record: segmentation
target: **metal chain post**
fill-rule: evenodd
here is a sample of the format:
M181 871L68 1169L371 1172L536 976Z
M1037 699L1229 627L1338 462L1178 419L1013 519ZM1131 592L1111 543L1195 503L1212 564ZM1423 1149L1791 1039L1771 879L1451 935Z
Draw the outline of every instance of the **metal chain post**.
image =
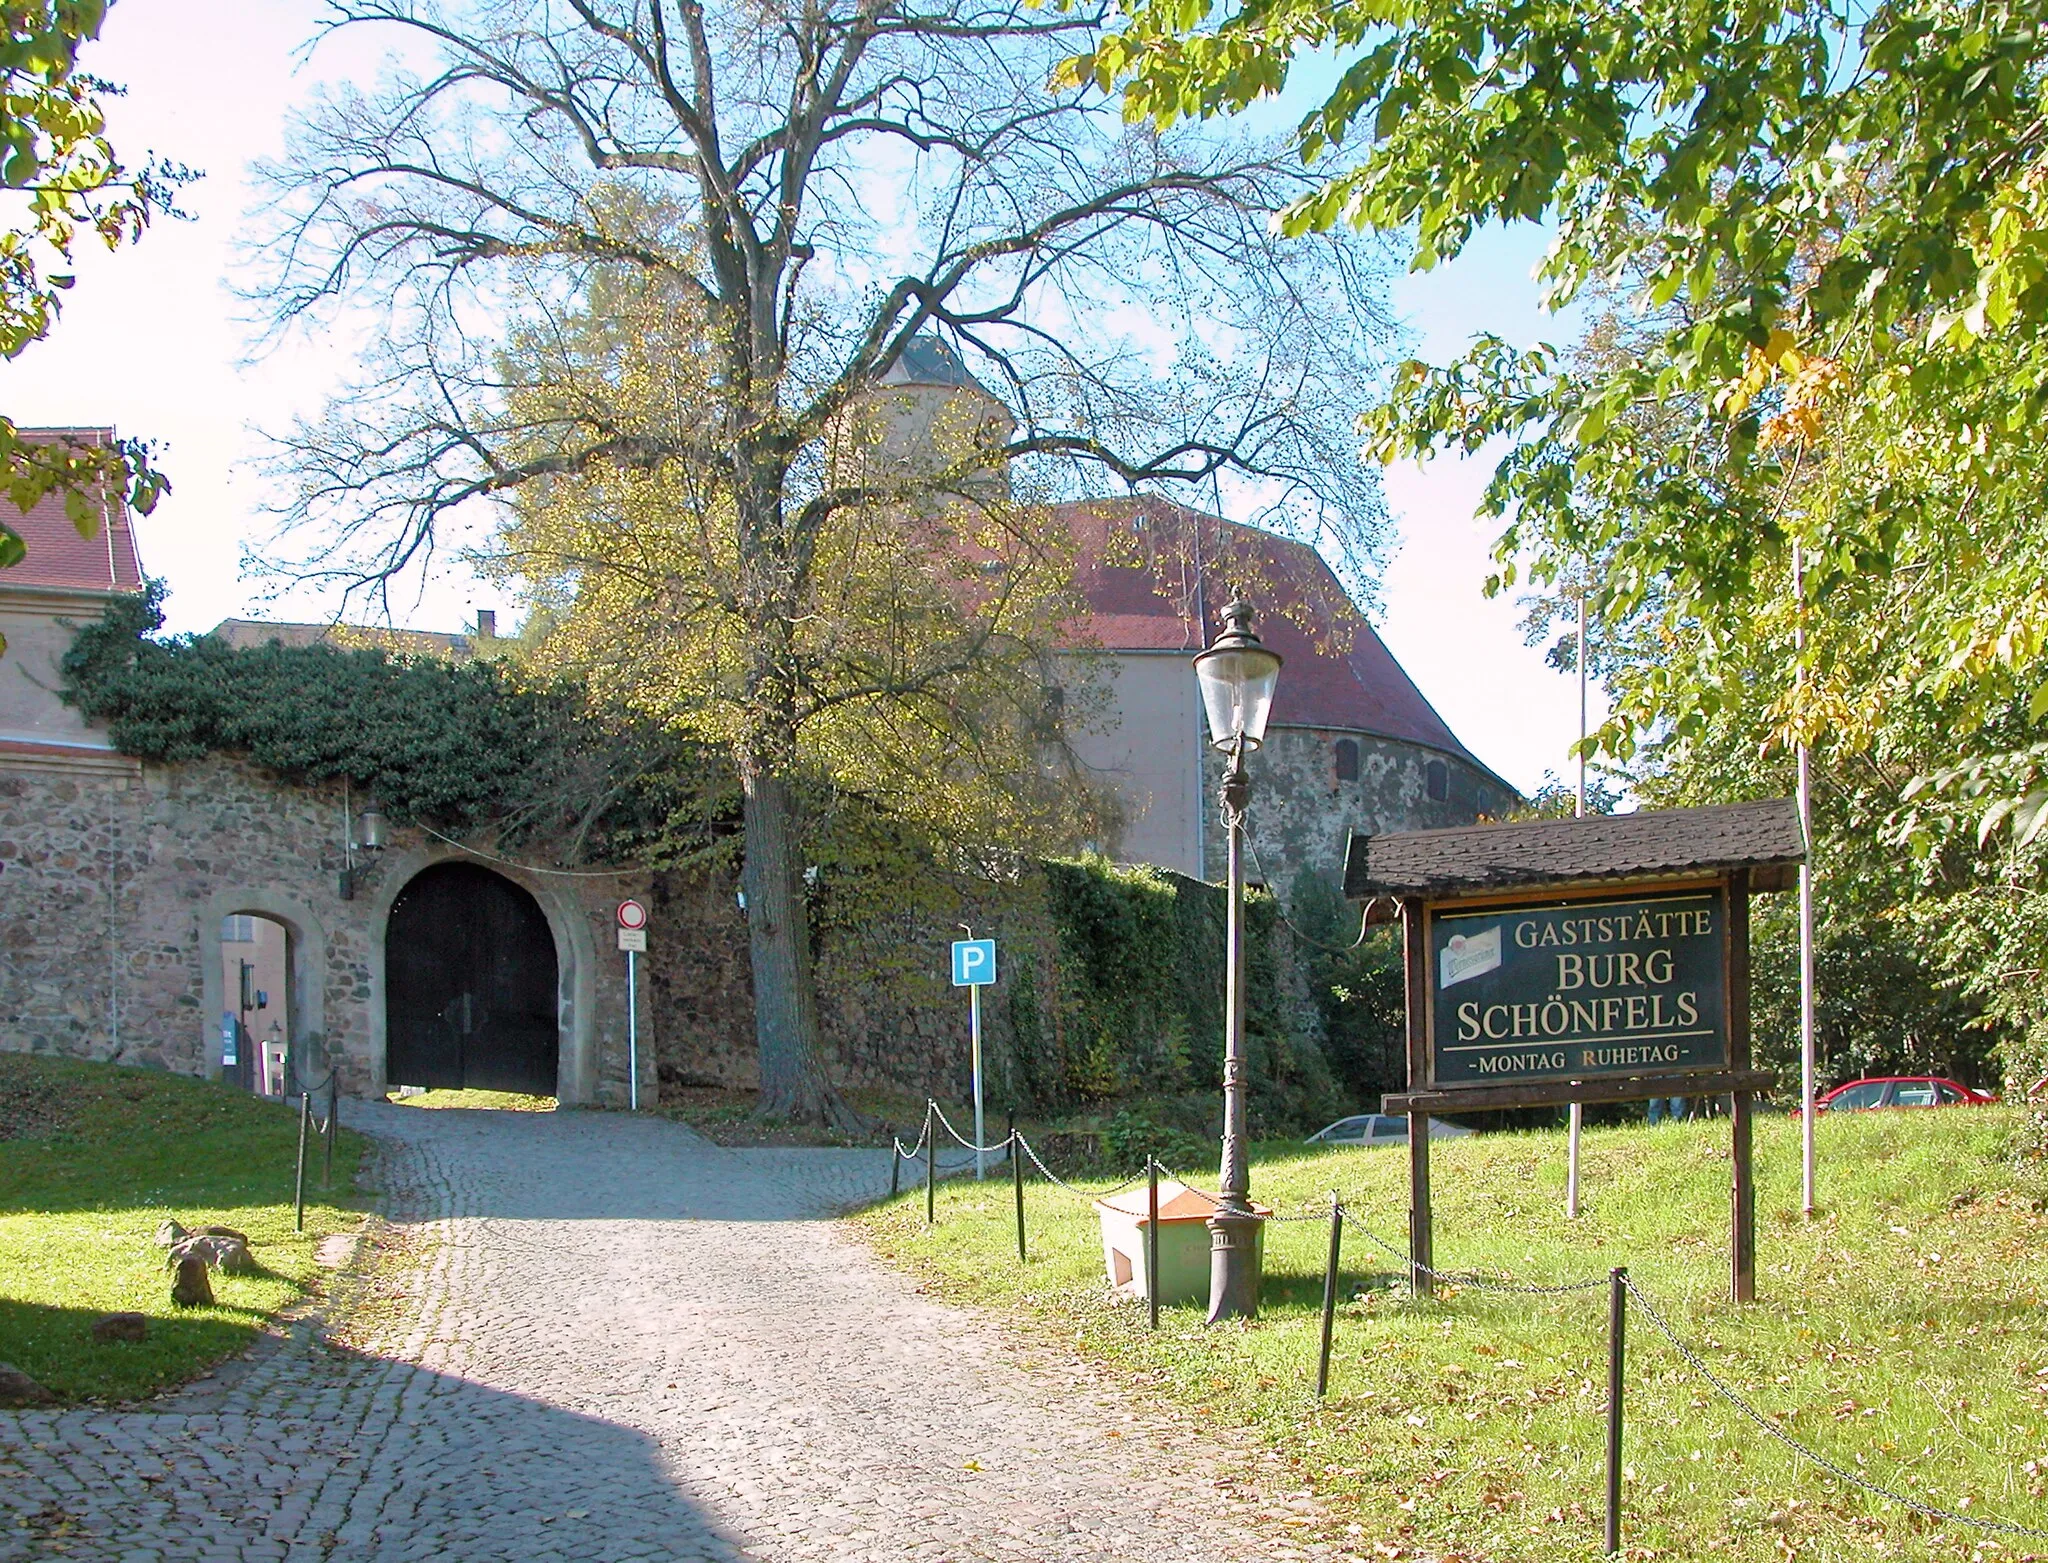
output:
M1627 1286L1627 1267L1617 1267L1611 1270L1609 1376L1606 1439L1606 1502L1604 1552L1611 1556L1620 1551L1623 1429L1623 1395Z
M1020 1264L1027 1263L1023 1167L1023 1159L1018 1153L1018 1135L1013 1123L1010 1135L1010 1159L1013 1176L1013 1186L1017 1247Z
M891 1180L889 1196L892 1201L900 1194L900 1172L904 1157L900 1139L892 1132L891 1161Z
M298 1135L295 1177L295 1231L304 1232L304 1191L306 1148L310 1116L310 1090L303 1090Z
M933 1132L932 1114L935 1105L928 1102L925 1130L925 1165L926 1222L929 1227L935 1223L935 1202L936 1170L935 1166L936 1136Z
M1324 1398L1327 1392L1342 1236L1343 1208L1338 1192L1331 1191L1330 1237L1322 1303L1320 1347L1316 1392L1318 1399Z
M1158 1179L1159 1165L1155 1158L1148 1154L1146 1168L1148 1187L1148 1220L1146 1242L1146 1288L1149 1328L1156 1331L1159 1323L1159 1202Z

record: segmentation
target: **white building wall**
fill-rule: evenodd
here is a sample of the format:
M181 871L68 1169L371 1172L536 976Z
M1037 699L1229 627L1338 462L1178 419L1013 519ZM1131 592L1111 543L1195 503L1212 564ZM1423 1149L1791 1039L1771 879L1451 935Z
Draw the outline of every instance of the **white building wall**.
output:
M1125 830L1109 852L1118 861L1149 864L1197 877L1201 876L1201 786L1199 697L1190 657L1185 652L1129 652L1100 655L1093 668L1103 700L1102 712L1070 738L1077 757L1091 773L1115 786L1125 808Z
M75 709L62 702L61 660L70 647L77 626L100 618L109 599L108 594L0 584L0 635L5 635L6 651L0 658L0 742L66 746L102 755L112 754L112 744L104 732L89 727Z

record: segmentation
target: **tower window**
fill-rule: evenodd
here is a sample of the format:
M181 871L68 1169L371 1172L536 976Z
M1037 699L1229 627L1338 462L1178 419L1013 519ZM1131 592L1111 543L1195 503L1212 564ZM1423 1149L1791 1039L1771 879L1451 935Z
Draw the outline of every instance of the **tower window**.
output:
M1446 801L1449 795L1449 774L1447 765L1439 760L1432 760L1427 763L1425 774L1427 797L1433 801Z
M1357 780L1359 776L1359 748L1357 742L1348 738L1336 740L1334 747L1334 766L1337 780L1348 782Z

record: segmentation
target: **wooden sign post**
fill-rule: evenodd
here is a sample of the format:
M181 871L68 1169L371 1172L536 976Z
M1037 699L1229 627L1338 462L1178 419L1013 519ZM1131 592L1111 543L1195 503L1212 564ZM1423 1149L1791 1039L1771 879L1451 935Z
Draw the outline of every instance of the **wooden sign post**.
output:
M1732 1102L1731 1275L1737 1302L1755 1296L1755 1210L1751 1163L1753 1097L1775 1081L1751 1065L1748 895L1786 887L1805 849L1789 799L1760 803L1353 838L1346 871L1346 894L1373 901L1368 921L1384 921L1396 906L1405 926L1408 1091L1386 1097L1385 1110L1410 1116L1410 1282L1419 1295L1432 1291L1433 1251L1428 1122L1432 1114L1723 1094Z

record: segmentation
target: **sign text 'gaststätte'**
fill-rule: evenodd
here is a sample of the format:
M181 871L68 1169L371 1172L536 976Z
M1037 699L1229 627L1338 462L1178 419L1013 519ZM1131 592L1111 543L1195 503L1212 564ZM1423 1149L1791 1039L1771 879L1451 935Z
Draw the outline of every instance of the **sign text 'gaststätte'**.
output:
M1432 1067L1437 1086L1726 1067L1729 1057L1724 996L1727 893L1717 888L1634 898L1436 912L1430 918Z

